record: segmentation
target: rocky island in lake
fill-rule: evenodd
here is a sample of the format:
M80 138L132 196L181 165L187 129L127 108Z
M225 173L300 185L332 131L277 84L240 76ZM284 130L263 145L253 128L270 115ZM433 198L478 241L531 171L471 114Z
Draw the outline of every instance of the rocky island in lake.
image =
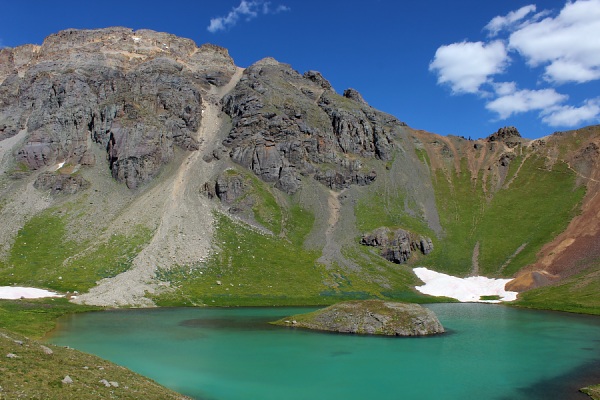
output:
M437 317L431 310L417 304L402 303L377 300L366 300L364 301L353 301L343 302L309 313L292 316L273 322L275 325L296 327L324 331L347 333L394 336L420 336L444 333L444 329Z

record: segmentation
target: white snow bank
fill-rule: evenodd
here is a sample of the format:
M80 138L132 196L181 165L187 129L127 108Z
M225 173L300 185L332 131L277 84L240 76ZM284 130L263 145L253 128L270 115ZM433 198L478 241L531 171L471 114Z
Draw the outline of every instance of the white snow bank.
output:
M56 165L55 170L56 171L57 171L64 166L65 162L64 161Z
M62 296L54 292L42 289L26 287L0 286L0 299L9 299L32 298L57 297L62 297Z
M479 276L464 278L460 278L433 271L423 267L412 269L415 273L426 285L416 287L417 290L424 294L454 298L462 302L480 302L497 303L501 301L512 301L517 299L517 292L505 291L505 285L512 279L493 279ZM500 300L481 300L481 296L499 296Z

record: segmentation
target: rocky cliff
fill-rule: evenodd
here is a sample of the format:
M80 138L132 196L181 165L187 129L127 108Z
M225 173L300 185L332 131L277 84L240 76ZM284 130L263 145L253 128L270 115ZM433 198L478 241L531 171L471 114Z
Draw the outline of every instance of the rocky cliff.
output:
M273 182L277 188L289 194L295 193L300 186L300 176L310 176L330 188L339 190L354 184L367 185L376 179L376 173L366 168L364 160L374 159L389 160L394 146L393 139L402 123L395 118L369 107L355 90L347 90L344 97L336 94L329 83L318 72L310 71L302 75L295 71L288 65L279 63L272 59L264 59L246 69L239 85L224 100L223 110L231 117L233 126L225 142L226 146L231 149L231 157L237 163L251 170L265 182Z
M12 136L27 128L28 138L17 154L17 160L35 170L63 162L85 165L96 163L90 147L95 144L106 150L106 160L97 160L108 165L114 178L125 183L131 188L152 178L164 164L173 159L174 145L187 150L198 150L196 135L202 116L202 101L201 90L208 88L210 84L222 85L230 80L235 68L225 49L209 45L199 48L190 40L147 30L133 31L124 27L89 31L67 30L48 37L41 46L2 50L3 74L0 97L0 124L3 139Z

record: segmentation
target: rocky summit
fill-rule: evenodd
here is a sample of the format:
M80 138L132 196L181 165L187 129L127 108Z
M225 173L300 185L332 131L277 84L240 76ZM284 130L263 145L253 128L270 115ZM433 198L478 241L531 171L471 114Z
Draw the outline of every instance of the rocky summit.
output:
M408 126L399 118L373 108L355 88L337 92L323 74L313 70L302 72L272 58L263 58L247 68L237 67L226 49L159 32L118 28L62 31L49 36L41 45L0 48L0 285L34 286L68 293L74 302L106 306L331 304L343 299L371 298L425 300L413 287L421 285L411 268L419 265L452 275L513 278L510 287L521 292L520 302L528 306L588 312L596 311L600 228L596 216L600 210L599 173L600 126L590 126L529 141L516 127L498 127L497 132L481 132L481 139L437 135Z

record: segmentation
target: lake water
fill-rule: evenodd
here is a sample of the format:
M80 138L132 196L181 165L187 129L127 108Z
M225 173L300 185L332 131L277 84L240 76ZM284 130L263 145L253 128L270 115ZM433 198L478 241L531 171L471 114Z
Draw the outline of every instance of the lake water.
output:
M49 341L91 353L127 367L179 392L198 399L221 400L246 399L317 399L437 399L587 399L576 389L592 383L600 383L600 318L557 313L513 309L503 306L476 304L438 304L429 306L449 332L440 336L421 338L388 338L320 333L270 326L265 322L313 309L281 308L194 309L190 308L110 311L74 315L61 320L59 327Z

